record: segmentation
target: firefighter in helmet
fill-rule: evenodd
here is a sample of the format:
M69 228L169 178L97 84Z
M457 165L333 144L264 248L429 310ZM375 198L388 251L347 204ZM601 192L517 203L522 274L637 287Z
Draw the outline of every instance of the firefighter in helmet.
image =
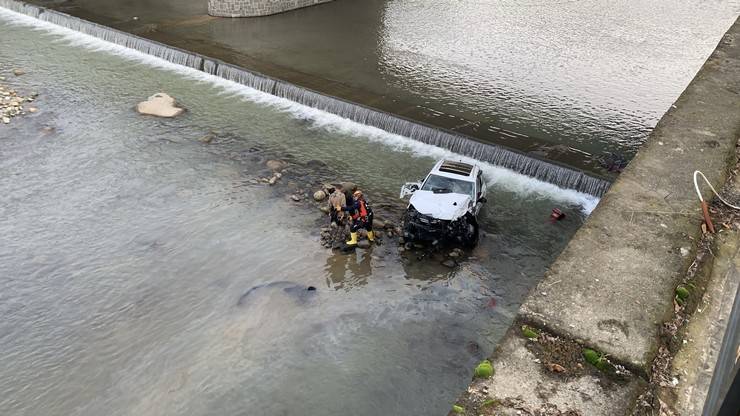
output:
M353 194L353 201L348 202L346 207L334 207L340 210L347 211L350 215L351 220L350 229L350 241L345 242L349 246L353 246L357 244L357 233L360 228L366 229L369 242L374 242L374 233L372 229L373 216L373 212L360 190L356 190Z

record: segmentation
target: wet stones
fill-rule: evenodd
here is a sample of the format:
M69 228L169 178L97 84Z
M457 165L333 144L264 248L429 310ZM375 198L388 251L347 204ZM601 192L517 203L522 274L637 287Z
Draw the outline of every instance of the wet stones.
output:
M198 139L201 143L207 144L211 144L216 137L216 134L213 132L209 132L209 133L203 136Z
M313 199L318 202L323 201L326 197L327 196L325 192L322 190L317 190L313 195Z
M267 184L271 186L275 185L283 176L282 170L283 172L288 163L284 161L272 159L265 162L266 165L269 170L272 171L272 176L266 177L261 177L260 181ZM293 195L299 198L296 202L301 200L298 195Z
M273 171L274 172L279 172L283 170L287 165L287 162L281 160L277 160L273 159L272 160L268 160L266 163L267 168Z
M165 93L158 93L151 96L146 100L137 104L136 109L140 114L166 118L171 118L179 115L184 112L184 108L178 107L174 98Z
M450 259L443 261L441 264L446 267L450 268L454 268L458 265L457 264L454 260Z
M333 222L330 226L321 228L321 245L326 248L337 249L341 248L344 244L346 238L348 237L346 227L341 227L334 223Z
M27 114L24 108L24 103L33 102L37 94L34 93L27 97L19 95L17 92L2 84L0 84L0 122L3 124L9 124L14 117ZM34 113L39 109L35 107L30 107L27 112Z
M17 69L13 69L13 71L12 71L15 76L19 76L27 74L26 73L25 71L19 68L15 68Z

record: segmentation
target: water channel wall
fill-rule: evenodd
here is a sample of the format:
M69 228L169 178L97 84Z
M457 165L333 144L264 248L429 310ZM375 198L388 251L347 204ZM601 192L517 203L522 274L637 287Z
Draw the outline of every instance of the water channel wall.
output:
M213 16L224 17L250 17L270 15L327 2L333 0L208 0L208 13Z
M304 88L209 57L170 46L82 19L57 11L15 0L0 0L1 7L45 21L150 55L232 81L260 91L330 113L356 122L374 127L427 144L435 146L559 186L599 197L605 193L611 184L608 180L553 162L498 145L480 142L470 137L408 119Z
M664 324L674 318L676 289L695 262L696 243L701 237L702 212L693 182L693 172L700 169L718 190L736 164L736 148L740 134L740 22L739 18L723 37L714 51L686 89L663 117L631 163L615 182L594 211L522 304L515 324L507 333L490 359L496 371L494 378L474 381L458 402L470 414L482 414L481 408L486 402L508 410L529 409L533 415L539 409L559 409L557 414L600 415L608 416L632 414L637 395L644 391L661 348L665 349L661 335ZM568 366L568 361L554 355L537 356L539 346L550 342L559 345L576 345L575 357L580 357L583 347L597 351L599 355L632 371L622 383L577 368L557 368L554 364ZM536 341L527 339L520 327L524 324L549 335ZM720 345L723 336L706 332L700 337L713 337L711 344ZM676 384L682 386L686 372L677 372ZM698 360L685 365L689 367L703 367ZM687 409L677 409L679 414L688 415ZM516 414L498 409L496 414ZM706 186L705 199L712 199ZM585 360L580 368L591 368Z

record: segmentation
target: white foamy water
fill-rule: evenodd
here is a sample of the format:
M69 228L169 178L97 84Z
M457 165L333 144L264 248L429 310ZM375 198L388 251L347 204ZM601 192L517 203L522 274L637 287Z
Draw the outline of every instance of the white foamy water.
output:
M452 158L481 164L490 184L526 196L540 196L571 204L579 205L584 213L589 214L599 202L599 198L583 193L566 189L516 173L507 169L480 162L444 149L390 133L378 128L366 125L256 90L238 83L183 66L149 55L44 21L5 9L0 8L0 17L11 24L21 25L53 34L72 45L100 52L110 53L155 68L173 72L193 80L209 84L219 89L223 93L236 95L252 102L262 104L290 114L296 118L310 120L314 128L319 128L343 133L358 139L377 142L395 150L408 152L421 157Z

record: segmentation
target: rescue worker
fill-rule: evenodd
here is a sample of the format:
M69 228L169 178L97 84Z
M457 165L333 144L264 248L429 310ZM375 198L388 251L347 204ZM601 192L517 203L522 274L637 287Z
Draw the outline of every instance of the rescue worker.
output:
M350 182L345 182L341 184L340 184L345 196L346 203L352 203L353 201L353 193L357 190L357 186L354 184Z
M343 189L341 185L335 186L330 186L326 189L330 194L328 200L330 210L330 223L342 225L342 221L344 216L344 213L341 208L346 207L346 197ZM338 206L340 209L337 209Z
M374 233L372 229L373 216L373 212L360 190L356 190L353 194L353 201L349 204L343 210L351 214L350 235L350 240L346 242L346 246L353 246L357 245L357 233L360 228L366 229L369 242L375 242Z

